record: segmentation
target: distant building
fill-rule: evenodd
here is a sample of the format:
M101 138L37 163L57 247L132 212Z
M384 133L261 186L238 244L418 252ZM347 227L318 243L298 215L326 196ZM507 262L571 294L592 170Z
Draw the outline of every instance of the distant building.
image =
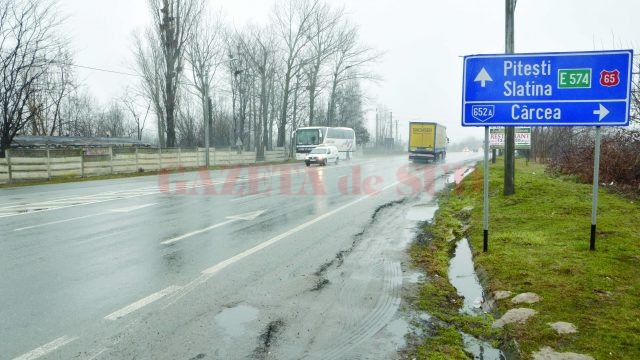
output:
M54 136L29 136L21 135L14 138L10 148L79 148L98 147L102 148L107 147L149 147L150 144L131 138L93 137Z

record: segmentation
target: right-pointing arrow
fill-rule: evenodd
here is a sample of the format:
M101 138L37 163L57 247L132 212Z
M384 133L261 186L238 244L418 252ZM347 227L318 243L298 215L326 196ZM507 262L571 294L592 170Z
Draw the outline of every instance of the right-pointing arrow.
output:
M599 121L600 121L606 117L610 112L610 111L601 104L599 104L599 108L598 110L594 110L593 113L595 115L599 115Z

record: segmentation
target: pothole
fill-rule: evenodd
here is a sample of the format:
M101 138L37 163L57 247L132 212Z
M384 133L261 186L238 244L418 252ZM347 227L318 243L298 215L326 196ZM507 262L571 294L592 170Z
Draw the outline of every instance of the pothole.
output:
M401 318L400 318L393 321L386 325L387 332L391 335L390 340L396 345L396 349L404 348L406 346L406 342L405 335L409 334L410 326L408 322Z
M245 305L239 305L231 308L227 308L215 316L215 321L224 331L228 337L237 337L245 334L245 324L257 320L258 310L252 307Z

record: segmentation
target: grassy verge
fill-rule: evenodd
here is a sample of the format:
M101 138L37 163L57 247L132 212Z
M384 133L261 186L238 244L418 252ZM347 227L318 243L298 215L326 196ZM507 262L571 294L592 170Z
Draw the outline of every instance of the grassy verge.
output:
M449 259L454 255L457 240L464 237L471 214L471 200L467 197L454 194L447 194L440 197L439 208L432 222L424 225L417 241L410 249L410 255L414 266L423 270L427 275L427 279L420 286L419 292L412 303L418 310L427 312L436 319L431 328L427 329L427 336L419 346L415 349L414 354L417 359L469 359L470 355L465 352L460 330L483 340L495 341L499 338L500 332L490 327L494 319L489 315L476 317L461 314L460 309L463 303L462 299L448 280Z
M428 359L465 358L458 330L496 341L516 340L523 358L527 359L542 347L549 346L560 352L576 352L590 355L597 359L640 359L640 221L640 206L636 200L605 190L600 190L597 251L589 252L589 240L591 205L591 185L578 183L573 178L548 175L541 164L517 162L516 194L508 197L502 195L503 164L499 161L490 169L490 248L487 254L482 253L482 169L459 185L455 192L440 198L440 208L431 224L424 226L422 238L410 250L414 264L427 272L428 278L421 287L414 304L421 309L429 312L442 321L416 350L417 358ZM514 307L530 307L539 313L524 324L505 326L503 335L490 329L491 318L472 319L458 314L461 301L447 279L448 263L454 248L454 239L464 235L470 239L476 266L481 274L487 291L508 290L514 293L535 292L543 298L540 302L532 305L512 305L508 299L497 301L497 313L501 314ZM571 322L579 329L577 334L559 335L547 325L559 321Z
M161 173L158 171L150 171L146 172L123 173L83 177L73 176L65 176L55 177L50 180L28 180L16 181L12 183L0 184L0 189L5 188L13 188L30 186L79 182L106 180L129 178L148 176L156 176ZM232 165L235 166L263 166L285 164L300 163L300 161L292 160L283 162L267 163L262 163L246 165ZM228 169L229 166L210 166L208 170L217 170ZM197 168L185 168L184 172L196 171L199 169ZM173 168L168 172L171 174L179 173L180 171L174 168Z
M469 197L472 206L470 231L476 266L488 274L487 285L489 291L508 290L515 293L534 292L542 297L541 302L528 306L540 312L524 325L507 326L506 331L516 339L525 358L544 346L551 346L557 351L568 351L588 354L598 359L640 359L640 221L640 205L630 199L601 190L599 205L597 252L589 252L589 240L591 205L591 185L578 183L570 178L548 176L543 166L531 163L527 166L522 162L517 163L516 194L508 197L502 195L503 165L499 162L490 169L490 250L488 254L482 253L482 191L473 192ZM558 335L547 324L559 321L571 322L577 326L578 334ZM474 176L463 183L467 189L481 189L481 176ZM508 300L498 301L498 311L502 313L513 307Z

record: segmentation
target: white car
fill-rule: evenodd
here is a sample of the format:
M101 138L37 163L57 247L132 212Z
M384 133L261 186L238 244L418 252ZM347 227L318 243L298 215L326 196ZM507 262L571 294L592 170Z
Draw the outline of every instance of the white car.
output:
M323 146L314 148L305 158L305 162L308 167L312 164L317 164L321 166L325 166L332 162L338 165L339 161L339 154L338 149L334 146Z

